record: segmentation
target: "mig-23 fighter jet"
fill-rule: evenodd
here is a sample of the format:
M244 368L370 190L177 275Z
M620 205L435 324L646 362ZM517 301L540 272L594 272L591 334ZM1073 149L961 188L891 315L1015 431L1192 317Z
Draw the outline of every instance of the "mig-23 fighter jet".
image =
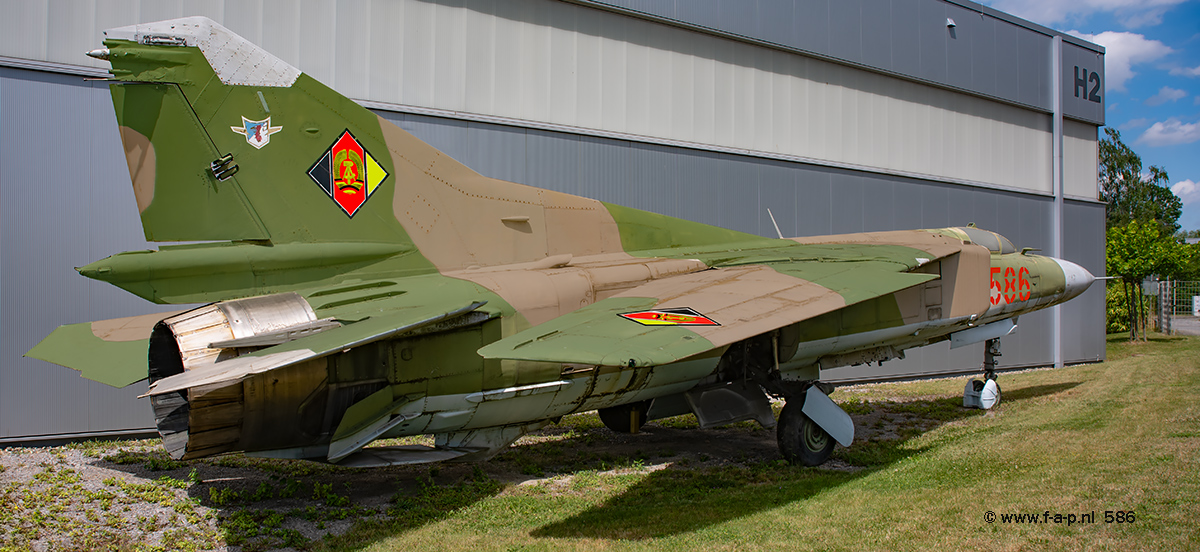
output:
M813 466L853 439L853 420L826 396L833 388L819 381L822 369L900 358L904 350L949 339L956 345L995 339L1010 332L1018 315L1067 301L1089 287L1094 277L1073 262L1016 251L1005 237L973 227L785 239L770 239L482 176L207 18L194 17L108 30L103 47L88 54L111 62L111 93L145 235L149 241L205 242L116 254L77 270L155 303L208 303L193 310L61 326L27 354L82 371L82 376L120 388L145 379L158 430L171 457L189 459L230 452L366 466L489 458L523 435L567 414L595 410L614 431L634 432L648 420L693 412L703 428L751 418L768 427L777 424L767 395L786 399L776 431L784 458ZM363 448L376 439L431 433L437 446Z

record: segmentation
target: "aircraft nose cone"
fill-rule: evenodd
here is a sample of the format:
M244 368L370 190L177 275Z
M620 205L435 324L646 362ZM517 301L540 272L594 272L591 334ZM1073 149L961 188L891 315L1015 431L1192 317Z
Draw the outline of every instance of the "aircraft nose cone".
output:
M1065 278L1065 287L1061 301L1065 301L1075 297L1081 294L1088 289L1091 284L1095 281L1095 277L1087 270L1079 265L1063 259L1054 258L1055 262L1058 263L1062 270Z

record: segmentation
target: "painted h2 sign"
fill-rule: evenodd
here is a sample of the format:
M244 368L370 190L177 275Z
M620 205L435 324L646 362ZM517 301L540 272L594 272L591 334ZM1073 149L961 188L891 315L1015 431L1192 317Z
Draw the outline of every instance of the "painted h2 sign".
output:
M1074 96L1078 98L1082 97L1090 102L1101 103L1102 99L1099 93L1101 86L1101 82L1100 75L1094 71L1089 72L1086 67L1074 66Z
M1104 54L1098 47L1093 49L1071 37L1072 42L1064 40L1061 46L1061 60L1059 66L1059 88L1061 107L1063 115L1077 121L1090 123L1100 126L1105 125L1105 71Z

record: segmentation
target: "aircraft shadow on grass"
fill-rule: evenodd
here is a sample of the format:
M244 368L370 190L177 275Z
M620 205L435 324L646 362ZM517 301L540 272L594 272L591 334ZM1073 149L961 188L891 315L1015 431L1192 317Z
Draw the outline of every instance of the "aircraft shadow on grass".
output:
M338 503L331 495L346 496L343 506L387 502L389 515L377 521L380 529L371 540L381 540L450 518L458 511L501 493L505 485L489 475L535 469L572 476L609 465L630 464L644 454L640 450L627 458L609 453L616 442L611 432L596 427L564 441L541 442L515 447L485 465L412 466L365 469L332 468L300 462L259 460L235 456L187 462L171 462L160 451L127 453L102 463L107 467L151 479L167 475L180 480L194 468L203 483L192 485L188 495L224 514L245 511L265 517L275 511L302 512ZM705 430L647 426L657 445L670 450L676 435L681 443L693 432L704 432L707 439L745 440L748 447L769 455L755 462L741 453L715 453L695 468L677 464L654 472L603 503L572 516L531 530L534 538L584 538L642 540L682 534L800 501L870 474L930 448L912 446L909 441L945 423L981 415L981 411L961 408L961 398L938 399L872 403L878 413L907 416L920 430L904 432L901 438L857 441L849 448L837 448L833 464L847 469L814 469L785 465L767 441L774 441L773 430ZM1004 405L1069 391L1083 382L1065 382L1004 390ZM264 482L281 492L292 479L301 482L293 500L254 501L251 497ZM227 530L235 520L229 515L220 515L217 526ZM855 414L857 429L862 432L870 414ZM333 491L324 495L315 491L320 483ZM218 497L237 497L223 504Z
M534 537L557 538L587 538L640 540L686 533L809 498L828 489L855 480L908 457L920 454L931 447L905 446L912 439L947 422L980 415L980 411L961 408L961 399L947 398L934 401L909 401L891 404L895 411L904 412L909 405L933 402L936 406L959 405L954 409L941 409L935 424L906 438L853 443L849 449L839 447L833 456L861 469L842 471L781 466L770 463L740 470L695 470L665 469L652 473L624 492L597 506L565 519L544 526L530 533ZM1083 382L1068 382L1011 389L1005 392L1003 401L1018 402L1059 393L1077 386ZM664 516L664 510L676 513Z

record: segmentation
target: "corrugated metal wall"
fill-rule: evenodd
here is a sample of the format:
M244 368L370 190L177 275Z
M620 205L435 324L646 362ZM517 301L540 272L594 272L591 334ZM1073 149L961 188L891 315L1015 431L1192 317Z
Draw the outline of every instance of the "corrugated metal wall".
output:
M1064 194L1068 197L1096 200L1098 196L1097 181L1097 171L1099 163L1098 128L1091 124L1064 119L1063 132L1063 170Z
M959 0L568 0L698 27L891 72L1038 108L1052 112L1050 37L1059 33L976 3ZM1068 77L1073 64L1080 64L1104 76L1101 48L1066 35L1063 46L1064 67L1063 82L1064 114L1103 126L1104 102L1070 102L1073 82Z
M117 288L81 277L72 269L117 252L155 247L144 241L106 83L85 82L82 77L0 68L0 438L116 431L153 427L148 404L136 399L145 385L118 390L80 378L76 371L20 356L61 324L135 315L165 309L145 302Z
M836 63L553 0L358 2L277 3L261 0L222 4L140 3L129 0L112 7L85 2L102 21L111 21L114 12L127 15L124 23L199 13L208 15L350 98L481 114L786 155L942 179L958 180L1051 194L1050 117L1044 113ZM922 60L912 75L1042 107L1048 90L1049 37L1027 30L1013 31L1012 42L966 28L978 24L966 18L957 39L948 38L943 7L929 11L937 2L910 0L914 5L897 11L903 22L829 15L819 51L849 60L893 51L889 29L920 29L920 47L900 50L885 68L904 69L906 56ZM82 11L47 24L41 50L0 34L0 53L43 55L54 62L91 63L81 53L98 46L100 33ZM737 29L746 20L775 15L737 10L719 22ZM948 55L987 46L965 69L945 60ZM806 41L818 39L804 31L820 17L797 17L789 32ZM707 22L705 13L694 13L677 4L683 15ZM981 29L1017 27L990 19ZM924 74L941 66L938 79ZM73 48L69 56L60 50L65 42Z

